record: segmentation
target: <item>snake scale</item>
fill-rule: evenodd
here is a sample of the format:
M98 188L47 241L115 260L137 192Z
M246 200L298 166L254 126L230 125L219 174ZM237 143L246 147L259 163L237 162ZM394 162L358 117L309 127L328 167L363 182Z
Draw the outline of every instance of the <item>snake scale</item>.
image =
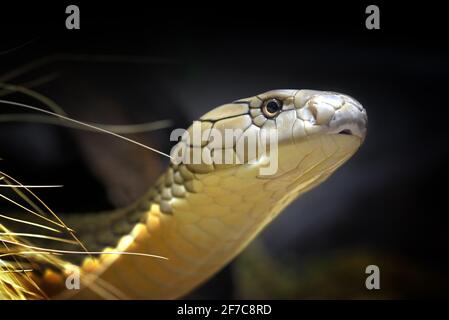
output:
M272 129L277 131L277 172L270 175L260 175L260 167L267 165L266 159L258 158L251 162L237 151L235 146L240 138L236 136L230 149L232 157L241 159L232 164L171 162L167 170L141 199L129 207L112 212L63 216L63 220L71 227L89 250L105 252L97 256L83 257L72 263L78 266L82 280L81 290L68 291L64 287L64 275L49 269L34 275L37 284L53 298L96 299L105 297L93 289L97 283L107 284L116 298L153 299L172 299L181 297L206 280L242 251L253 238L293 200L325 180L357 151L366 136L367 114L361 104L349 96L333 92L309 90L274 90L220 106L207 113L195 122L203 131L209 129L241 129L250 135L260 136L263 132ZM177 142L187 148L205 150L213 141L207 139L199 143L183 140ZM146 253L163 256L167 260L131 255L105 254L109 251Z

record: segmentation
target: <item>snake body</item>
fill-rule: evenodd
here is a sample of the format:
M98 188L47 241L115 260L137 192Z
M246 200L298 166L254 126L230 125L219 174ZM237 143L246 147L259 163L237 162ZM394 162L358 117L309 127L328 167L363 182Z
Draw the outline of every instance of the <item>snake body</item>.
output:
M171 299L181 297L206 280L242 251L253 238L292 201L326 179L340 166L355 153L363 141L366 133L367 114L359 102L348 96L342 94L309 90L274 90L215 108L196 121L202 131L212 128L220 130L241 128L246 133L259 136L268 129L276 129L278 136L278 169L276 173L264 176L260 175L260 168L267 165L266 159L258 158L251 163L246 159L234 164L219 164L202 162L198 164L172 163L152 188L141 199L131 206L114 212L91 215L69 216L67 223L76 233L90 251L103 250L104 254L85 258L79 264L83 284L79 290L71 291L63 289L64 277L48 270L37 277L39 284L50 292L56 292L53 297L82 299L105 298L95 288L96 283L106 283L116 298L159 299ZM191 149L198 148L202 150L209 147L214 141L189 142L183 139L178 144ZM168 258L165 260L129 255L107 254L108 250L159 255ZM236 137L230 152L235 159L241 157L235 146L240 137Z

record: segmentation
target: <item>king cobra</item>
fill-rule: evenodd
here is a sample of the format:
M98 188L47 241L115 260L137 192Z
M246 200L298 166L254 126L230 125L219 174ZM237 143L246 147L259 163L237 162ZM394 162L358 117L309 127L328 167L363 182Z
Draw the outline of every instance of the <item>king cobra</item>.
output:
M219 270L236 256L292 201L325 180L357 151L365 139L368 114L359 102L349 96L333 92L309 90L274 90L259 95L239 100L217 107L194 122L203 131L213 128L222 131L226 129L240 129L249 134L258 136L274 128L277 134L277 171L270 175L260 175L260 169L268 163L258 153L253 161L240 154L235 147L243 137L236 137L228 150L235 159L241 159L232 164L171 162L168 168L151 189L135 203L125 208L110 212L61 216L67 225L76 231L76 235L88 249L99 253L66 264L77 267L81 276L82 284L79 290L67 290L64 285L65 275L49 268L33 275L37 284L53 298L96 299L105 297L93 289L96 283L108 284L118 298L139 299L172 299L184 296ZM191 149L206 150L214 142L207 138L198 142L182 139L177 143ZM167 259L158 259L139 256L139 252L158 255ZM118 251L131 254L107 254Z

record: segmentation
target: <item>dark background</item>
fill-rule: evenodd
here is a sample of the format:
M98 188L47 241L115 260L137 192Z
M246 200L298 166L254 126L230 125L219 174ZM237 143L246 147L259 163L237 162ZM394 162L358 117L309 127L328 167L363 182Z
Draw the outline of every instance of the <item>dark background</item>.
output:
M449 64L444 9L429 1L419 6L405 2L394 6L380 2L381 30L365 29L365 9L368 4L285 2L263 3L223 2L204 5L165 3L161 6L144 6L140 1L115 4L100 2L96 5L78 0L81 12L81 30L65 30L65 4L2 4L0 11L0 75L43 58L49 60L6 82L26 85L42 79L34 88L59 103L71 116L84 121L123 124L172 119L174 127L186 127L189 122L215 106L244 97L279 88L331 90L349 94L359 100L369 112L368 138L358 154L323 185L299 199L271 224L244 254L191 296L195 298L413 298L446 297L449 287L446 257L448 251L447 226L448 102ZM39 192L49 205L60 211L84 211L104 209L128 203L144 191L164 169L165 159L107 136L40 124L15 122L0 124L0 169L29 184L64 184L64 189ZM170 151L169 129L130 136L165 151ZM369 291L364 288L365 266L377 264L381 271L381 290ZM40 105L34 100L14 93L0 98ZM22 111L1 105L1 113L17 113Z

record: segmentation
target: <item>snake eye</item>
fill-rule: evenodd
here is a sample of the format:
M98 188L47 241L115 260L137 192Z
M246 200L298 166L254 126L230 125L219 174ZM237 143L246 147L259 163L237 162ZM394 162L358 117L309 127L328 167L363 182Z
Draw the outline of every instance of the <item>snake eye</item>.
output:
M274 117L281 111L282 107L282 101L275 99L270 99L265 102L262 108L262 110L264 114L267 118L272 118Z

